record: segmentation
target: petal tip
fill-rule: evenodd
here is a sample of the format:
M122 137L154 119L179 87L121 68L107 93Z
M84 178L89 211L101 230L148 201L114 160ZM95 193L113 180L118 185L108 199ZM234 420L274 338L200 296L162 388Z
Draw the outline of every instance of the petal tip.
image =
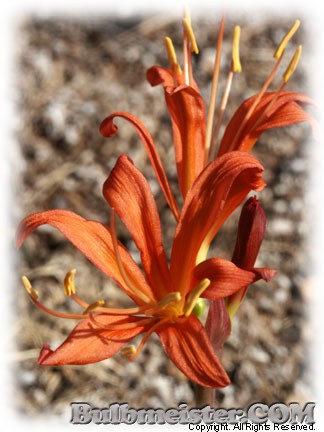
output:
M44 344L44 345L39 355L38 360L38 364L41 365L48 365L50 364L46 361L50 355L54 352L50 347L48 344Z

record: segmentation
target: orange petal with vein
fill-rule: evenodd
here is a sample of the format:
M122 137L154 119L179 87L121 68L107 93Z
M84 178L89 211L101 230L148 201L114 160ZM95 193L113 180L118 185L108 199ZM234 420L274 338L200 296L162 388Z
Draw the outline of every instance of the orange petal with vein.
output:
M313 130L314 137L318 138L318 126L316 120L307 112L301 106L301 104L314 104L313 100L302 94L293 92L283 92L279 95L274 92L269 92L264 94L247 123L233 144L236 133L249 109L258 95L255 95L243 102L235 113L227 126L219 148L218 156L230 151L237 150L250 151L262 133L269 129L282 127L306 121L310 122ZM262 116L264 111L275 98L277 98L266 115Z
M192 314L185 322L172 324L166 326L158 330L157 333L160 338L166 353L179 369L192 381L200 385L211 388L222 388L228 385L230 381L225 371L218 358L214 352L204 328L198 318Z
M205 136L206 122L205 103L198 89L190 86L182 85L176 87L170 84L170 78L169 71L163 68L153 67L148 70L147 75L148 80L152 85L163 84L166 103L171 117L176 161L180 188L184 197L194 181L204 167L205 155Z
M245 270L238 267L230 261L220 258L212 258L206 260L198 265L194 270L195 284L207 277L210 281L210 286L203 292L201 296L214 301L225 298L240 290L245 288L255 281L259 278L254 272Z
M42 365L64 365L71 364L78 365L98 362L109 358L119 351L127 342L144 331L147 328L139 325L130 329L114 330L108 330L95 325L88 317L79 323L72 331L64 342L54 351L50 349L48 345L45 345L40 353L38 362ZM104 326L111 325L131 323L141 320L141 318L132 317L128 315L121 316L102 314L97 314L95 320Z
M57 229L98 268L105 274L114 279L135 302L139 305L143 304L143 300L136 297L129 289L125 283L120 273L115 257L110 230L104 225L98 222L85 219L71 211L63 210L58 209L35 213L28 216L21 222L17 230L17 246L20 247L25 239L29 235L38 227L45 224L51 225ZM153 300L153 294L144 277L141 271L128 252L120 243L119 250L125 270L131 280L144 294Z
M129 157L121 154L103 187L103 193L109 205L115 210L126 226L131 234L136 245L141 253L141 259L148 281L154 292L155 297L158 301L169 292L169 271L166 257L162 241L160 220L155 201L149 186L145 178L142 174L135 166Z
M184 295L191 289L190 280L191 270L195 267L198 254L202 246L210 243L224 222L243 200L251 190L261 190L265 184L262 178L263 167L255 158L244 152L231 152L220 157L208 165L194 183L187 195L180 217L175 236L171 257L171 275L177 283L177 289Z

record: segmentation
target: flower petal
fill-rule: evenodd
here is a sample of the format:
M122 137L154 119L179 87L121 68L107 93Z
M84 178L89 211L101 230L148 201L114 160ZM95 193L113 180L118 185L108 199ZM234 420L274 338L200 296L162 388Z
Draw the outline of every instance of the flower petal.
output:
M17 246L20 247L27 236L29 235L38 227L45 224L49 224L57 229L97 267L105 274L109 277L113 278L137 304L143 304L143 300L139 298L129 289L120 273L115 256L113 246L110 230L104 225L95 221L85 219L71 211L63 210L50 210L29 215L21 222L17 230ZM142 273L125 248L119 243L119 251L126 273L130 279L146 297L153 299L153 294Z
M236 243L232 257L232 262L244 269L252 270L253 268L263 240L266 228L266 215L259 201L258 201L255 196L249 198L244 205L242 209L239 221Z
M279 95L274 92L269 92L264 94L247 123L242 129L238 137L236 134L249 109L258 95L253 96L242 103L235 113L227 126L219 148L218 156L222 155L227 152L235 150L250 151L253 146L261 134L266 130L290 125L305 121L309 121L313 130L314 137L317 138L318 134L316 121L310 114L303 110L300 104L313 104L312 100L302 94L293 92L283 92ZM263 116L264 111L271 103L275 100L267 114Z
M136 245L140 251L143 267L150 285L154 293L156 299L160 300L163 296L169 292L169 271L166 257L162 241L160 219L153 195L145 178L135 166L129 157L121 154L103 187L103 193L110 206L115 209L121 220L123 221L130 232Z
M182 194L185 197L192 184L203 168L205 163L205 136L206 122L205 103L198 89L191 86L183 85L174 87L174 84L170 85L170 74L164 68L153 67L147 71L147 77L150 83L154 85L162 83L164 88L166 103L171 117L176 160L179 182Z
M223 223L251 190L261 190L265 184L261 176L263 169L262 165L250 155L244 152L231 152L220 157L208 165L197 179L188 193L181 213L175 236L171 257L171 276L174 284L183 296L194 287L190 283L192 270L197 263L205 259L202 253L202 249L207 249L210 243Z
M130 122L135 128L138 134L143 142L159 183L167 201L176 219L178 219L179 213L178 207L170 188L165 172L154 142L150 134L141 121L133 115L125 112L116 112L104 119L100 126L100 133L106 137L112 137L117 133L118 129L116 125L113 122L116 117L120 117Z
M223 345L230 335L231 331L231 321L223 299L215 301L211 302L208 313L205 326L206 332L210 340L212 346L217 356L221 356Z
M236 243L232 257L232 262L241 268L244 269L253 271L257 277L269 281L276 273L276 271L272 269L255 269L254 266L258 254L263 240L266 228L266 215L260 203L255 197L251 197L244 205L242 209L239 221ZM227 298L226 305L231 316L235 314L243 299L246 293L248 285Z
M204 328L198 318L192 314L185 322L172 324L166 326L156 331L160 338L166 353L178 368L192 381L200 385L211 388L222 388L228 385L230 381L223 367L214 352Z
M238 291L246 287L258 279L260 277L252 271L245 270L238 267L230 261L220 258L212 258L204 261L195 267L193 274L195 281L195 286L202 280L206 278L210 280L210 286L203 292L201 296L214 301L225 298Z
M72 331L67 338L56 350L52 351L47 344L44 346L40 354L38 362L42 365L62 365L71 364L78 365L98 362L109 358L119 351L127 342L144 331L146 327L140 325L141 319L126 315L117 315L99 314L95 316L95 320L103 326L133 323L139 322L139 325L129 329L115 330L109 330L100 327L95 324L88 318L80 322Z

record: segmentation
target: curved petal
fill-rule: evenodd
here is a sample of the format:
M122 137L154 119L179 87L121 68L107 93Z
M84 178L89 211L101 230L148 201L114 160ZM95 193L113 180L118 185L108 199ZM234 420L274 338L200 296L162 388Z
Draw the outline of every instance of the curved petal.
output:
M153 86L161 85L165 88L166 87L175 87L174 73L173 73L172 69L168 68L164 68L159 66L152 66L147 70L146 75L147 81Z
M136 245L140 251L143 267L150 285L154 293L156 299L160 300L163 296L169 292L169 271L166 257L162 241L160 219L153 195L145 178L135 166L128 156L121 154L103 187L103 193L110 206L115 209L121 220L123 221L130 232Z
M101 328L92 322L90 317L78 323L64 342L54 351L50 349L48 345L44 346L39 356L38 362L42 365L64 365L71 364L78 365L98 362L109 358L119 351L127 342L144 331L146 327L139 325L129 329L117 330L109 330ZM99 314L95 316L95 320L103 326L123 324L133 324L142 319L125 315L118 315Z
M195 281L195 285L205 278L210 279L210 285L200 296L214 301L226 298L227 297L236 292L245 288L260 277L252 271L245 270L238 267L230 261L220 258L212 258L204 261L195 267L193 274Z
M218 156L233 150L250 151L253 146L261 134L266 130L290 125L305 121L309 121L312 127L314 136L318 137L317 125L316 120L299 105L302 104L315 104L311 99L299 93L291 92L282 92L279 96L274 92L269 92L264 94L250 118L240 132L239 136L236 136L238 130L249 109L258 95L253 96L242 103L235 113L227 126L219 148ZM269 112L265 115L262 114L269 105Z
M144 304L143 299L134 294L129 288L125 282L121 274L115 257L112 239L110 231L105 225L95 221L85 219L71 211L63 210L51 210L32 214L23 219L17 230L17 246L20 247L27 236L29 235L38 227L45 224L49 224L57 229L97 267L105 274L109 277L113 278L137 304ZM133 260L127 250L119 243L119 251L126 273L130 279L147 298L153 300L153 296L152 292L139 268Z
M266 215L259 201L254 197L250 197L244 205L242 209L239 221L237 236L236 242L231 261L241 268L244 269L253 271L259 279L261 278L268 281L276 274L276 271L271 269L255 269L254 266L258 254L262 244L266 228ZM246 293L248 286L247 286L228 297L226 301L226 305L232 316L236 312Z
M266 216L260 202L259 202L254 195L247 200L242 209L239 221L236 242L232 257L232 262L244 269L252 270L253 268L263 241L266 228Z
M147 71L147 78L152 85L156 85L162 83L164 88L166 103L171 117L175 150L175 154L179 181L181 191L184 197L194 181L203 169L205 162L205 142L206 122L205 103L198 89L191 86L183 85L175 87L171 85L170 70L154 67Z
M148 82L153 86L162 85L164 89L170 88L170 90L174 89L179 86L183 85L187 85L186 83L185 74L182 72L175 75L174 70L170 68L166 68L156 65L149 68L146 73L146 77ZM193 76L189 86L199 92L199 88L196 81Z
M138 134L143 142L159 183L167 201L176 219L178 219L179 213L178 207L169 185L162 163L156 149L155 144L151 136L141 121L133 115L125 112L116 112L104 119L100 126L100 133L106 137L112 137L117 133L118 129L116 125L113 122L116 117L120 117L130 122L135 128Z
M223 367L214 352L204 328L197 317L192 314L189 318L182 323L171 324L157 330L157 333L160 338L166 353L178 368L192 381L200 385L211 388L222 388L228 385L230 381Z
M261 176L263 169L262 165L250 155L244 152L231 152L220 157L208 165L197 179L188 193L181 213L175 236L171 257L171 264L170 268L173 284L184 295L194 287L190 283L192 270L197 263L205 259L202 252L203 248L207 248L223 223L242 201L251 190L261 190L265 184Z

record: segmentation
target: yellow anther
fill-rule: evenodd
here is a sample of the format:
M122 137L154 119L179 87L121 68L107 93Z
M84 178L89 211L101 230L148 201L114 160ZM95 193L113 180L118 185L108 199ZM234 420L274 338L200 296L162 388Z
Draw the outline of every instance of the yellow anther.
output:
M180 302L182 297L180 292L170 292L161 300L160 300L158 304L160 308L163 308L173 303L175 303Z
M303 46L299 45L285 72L283 75L283 82L286 83L290 78L296 68L296 67L301 56L302 51L302 47Z
M237 25L234 30L233 44L232 51L232 66L233 72L238 72L239 74L242 70L242 69L240 61L239 49L240 35L240 27Z
M99 300L91 304L84 310L83 315L85 315L99 307L103 306L105 302L104 300Z
M190 43L191 51L198 55L199 51L195 36L191 25L190 18L189 18L186 16L183 20L184 32Z
M185 316L189 316L192 312L199 298L203 292L207 289L210 284L210 280L208 279L203 279L190 293L187 300L184 310L184 314Z
M122 356L129 359L129 360L135 355L136 351L136 349L134 345L129 345L129 346L122 348L120 352Z
M289 41L295 33L299 27L300 25L300 21L298 20L296 20L289 31L286 34L281 41L277 49L274 54L274 58L280 58L284 51Z
M175 66L179 66L178 65L176 54L173 43L171 38L167 37L165 39L166 50L167 49L169 63L171 67Z
M67 296L71 296L71 294L75 294L76 291L74 281L74 277L76 273L76 269L71 269L66 275L64 279L64 291Z
M27 292L30 296L32 298L35 300L38 300L39 296L37 290L33 289L31 284L29 280L26 276L22 276L22 281L25 288Z

